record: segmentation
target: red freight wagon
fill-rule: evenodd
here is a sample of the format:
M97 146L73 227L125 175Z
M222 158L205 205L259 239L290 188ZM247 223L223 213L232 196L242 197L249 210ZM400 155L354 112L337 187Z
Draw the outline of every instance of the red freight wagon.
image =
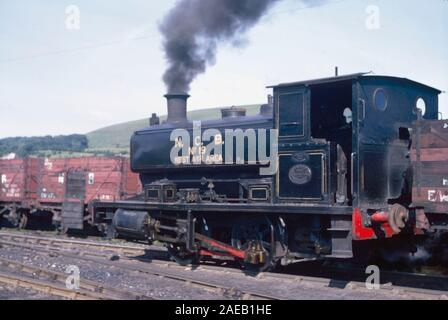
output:
M85 189L79 197L82 197L87 204L93 200L110 201L116 201L138 194L141 188L139 182L138 176L130 171L129 159L118 157L92 157L90 158L46 159L42 167L42 172L39 184L39 189L38 200L41 204L50 205L57 203L61 203L65 201L66 189L69 184L73 182L73 177L77 176L85 182Z
M1 180L0 199L0 203L14 203L29 202L36 199L37 182L36 178L37 168L37 163L36 159L19 159L15 160L0 160L0 176Z
M21 222L23 227L27 220L20 219L24 214L25 211L30 209L35 206L37 196L38 182L37 175L39 163L38 159L33 159L28 159L0 160L0 219L4 212L8 212L10 217L17 223Z
M39 176L38 191L38 200L41 206L50 207L62 203L64 199L66 184L66 175L68 168L68 159L41 159Z
M414 129L412 157L414 179L413 184L413 198L414 206L424 208L426 212L438 214L448 214L448 120L440 121L435 121L419 120L416 124Z
M131 172L129 159L121 157L87 157L83 158L58 158L15 160L0 160L0 174L5 182L0 199L3 210L8 210L10 218L18 218L11 214L11 207L18 207L26 216L38 210L53 213L53 222L61 225L66 229L82 229L85 219L89 219L85 215L88 204L96 200L104 202L123 200L135 196L141 192L141 187L138 175Z

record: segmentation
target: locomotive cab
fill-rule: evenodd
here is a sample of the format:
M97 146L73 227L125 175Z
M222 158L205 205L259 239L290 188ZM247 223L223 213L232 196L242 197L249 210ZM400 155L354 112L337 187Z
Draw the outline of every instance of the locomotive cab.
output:
M345 206L351 205L353 200L351 183L352 179L351 160L355 135L354 126L354 117L358 111L354 98L353 80L362 74L352 75L295 83L283 84L273 87L276 100L276 119L280 137L279 142L280 169L277 181L277 195L280 201L290 202L295 201Z
M407 191L403 177L410 165L409 154L411 139L410 129L417 118L417 101L424 101L425 107L424 119L436 120L438 116L438 99L439 91L425 85L401 78L378 76L368 76L362 73L350 75L292 83L282 84L273 87L276 101L275 115L276 127L279 131L280 177L277 181L277 195L280 200L308 202L368 207L372 209L382 209L390 203L404 196Z
M276 127L279 131L279 170L276 181L277 198L282 203L298 203L309 206L328 206L328 216L309 215L307 230L320 230L307 238L315 240L319 239L319 248L328 243L333 256L347 256L352 252L351 240L366 240L391 237L399 233L404 226L403 220L409 220L412 213L412 175L410 155L412 127L417 118L420 105L424 105L424 119L436 120L438 116L438 95L442 92L426 85L402 78L381 76L372 76L362 73L278 85L273 87L276 104L275 113ZM350 220L345 219L337 208L350 208L352 215ZM298 234L303 227L297 227L296 237L303 242L303 234ZM289 224L304 224L302 219ZM381 219L377 213L386 213Z

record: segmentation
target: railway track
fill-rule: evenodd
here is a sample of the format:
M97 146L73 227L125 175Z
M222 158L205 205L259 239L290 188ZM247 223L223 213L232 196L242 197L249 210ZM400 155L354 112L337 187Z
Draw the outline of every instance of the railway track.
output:
M143 247L135 246L118 245L114 244L86 241L82 241L70 239L63 239L54 237L40 236L35 236L13 232L0 232L0 240L13 242L16 241L23 243L33 244L55 248L58 247L65 249L77 249L90 250L94 249L95 251L111 253L112 252L120 255L127 256L144 255L147 249Z
M42 281L30 278L25 277L18 275L0 272L0 283L14 288L21 287L26 289L30 289L50 295L72 300L100 300L103 296L93 293L88 292L74 291L55 284L50 282Z
M42 268L25 264L0 257L0 266L2 271L0 273L0 283L10 286L31 289L50 295L72 300L120 300L124 299L141 300L149 300L154 298L148 297L131 292L107 286L101 283L84 279L80 279L79 288L75 289L67 288L65 283L68 275L61 273L52 271Z
M179 275L180 271L185 271L185 267L168 261L148 258L144 256L147 252L144 248L109 244L95 243L88 241L83 241L31 236L13 233L0 233L0 245L11 246L51 253L92 262L105 264L111 267L115 267L157 276L186 283L190 285L224 293L238 291L234 288L227 287L208 281L201 281L191 277ZM421 274L391 272L383 271L382 276L389 279L406 277L407 286L394 285L392 281L381 285L382 292L393 296L400 296L408 298L444 300L448 298L448 277L432 276ZM334 278L275 273L253 273L232 268L206 265L200 265L194 270L218 274L248 275L253 278L304 284L311 284L323 287L335 287L348 290L366 290L365 282L359 281L350 281ZM244 299L282 300L286 298L242 290L239 295ZM440 289L436 290L421 288L417 286L424 287L430 283L437 284L439 288L441 283L447 283L444 290ZM151 262L144 265L135 263L142 261ZM153 265L165 271L150 269ZM334 269L335 273L339 270Z
M241 297L242 300L282 300L282 297L278 297L271 295L248 290L239 290L233 287L223 285L209 281L205 281L183 275L179 275L173 267L178 265L161 260L151 260L151 263L165 269L169 267L172 272L156 270L147 267L137 266L131 263L130 255L144 253L140 247L125 247L118 245L114 245L88 242L84 241L72 241L70 240L31 236L13 233L0 233L0 246L14 247L52 254L57 254L69 258L79 259L90 262L108 266L160 277L180 282L192 286L221 293L222 295L235 294ZM75 245L80 245L84 250L93 248L97 250L88 252L79 250ZM122 254L122 256L111 255L109 251Z

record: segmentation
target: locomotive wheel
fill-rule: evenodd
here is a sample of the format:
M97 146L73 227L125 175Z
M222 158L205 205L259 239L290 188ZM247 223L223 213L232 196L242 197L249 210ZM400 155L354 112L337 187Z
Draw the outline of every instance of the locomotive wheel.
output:
M256 263L240 260L242 267L248 270L258 272L265 272L273 270L277 266L279 259L275 257L275 248L272 248L272 244L276 241L275 237L279 226L274 224L266 217L260 217L258 218L249 218L236 221L232 228L232 246L246 252L253 250L264 256L264 261ZM274 234L274 239L272 239L272 234Z
M167 246L167 248L168 252L172 260L182 266L196 265L199 264L200 258L197 254L192 254L194 253L189 252L183 247L171 244Z

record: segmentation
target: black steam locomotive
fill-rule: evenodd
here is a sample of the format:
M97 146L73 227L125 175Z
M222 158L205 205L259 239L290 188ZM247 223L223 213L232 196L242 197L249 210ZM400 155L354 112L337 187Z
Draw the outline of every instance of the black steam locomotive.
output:
M174 260L182 264L195 263L204 258L239 261L248 268L266 270L281 262L285 264L293 261L307 259L352 258L360 244L387 240L402 243L406 250L413 251L412 239L442 232L448 228L448 133L448 122L439 121L438 96L441 92L426 85L402 78L370 75L361 73L273 86L273 96L257 116L246 116L245 110L233 107L222 111L223 119L194 123L187 120L186 111L188 95L180 93L168 94L168 120L162 124L154 114L150 127L135 133L131 142L132 170L140 174L145 193L137 200L114 203L95 203L91 206L93 223L101 226L113 221L113 231L121 236L165 243ZM273 164L259 161L262 153L271 154L275 169L270 175L261 173ZM205 157L207 147L203 141L208 140L221 147ZM435 161L425 148L438 147ZM257 132L277 132L278 139L268 135L257 136ZM180 129L189 134L181 139L174 133ZM252 138L258 139L255 149L248 145ZM227 135L227 131L243 134L239 137ZM246 146L238 152L238 141ZM438 128L435 134L430 128Z

